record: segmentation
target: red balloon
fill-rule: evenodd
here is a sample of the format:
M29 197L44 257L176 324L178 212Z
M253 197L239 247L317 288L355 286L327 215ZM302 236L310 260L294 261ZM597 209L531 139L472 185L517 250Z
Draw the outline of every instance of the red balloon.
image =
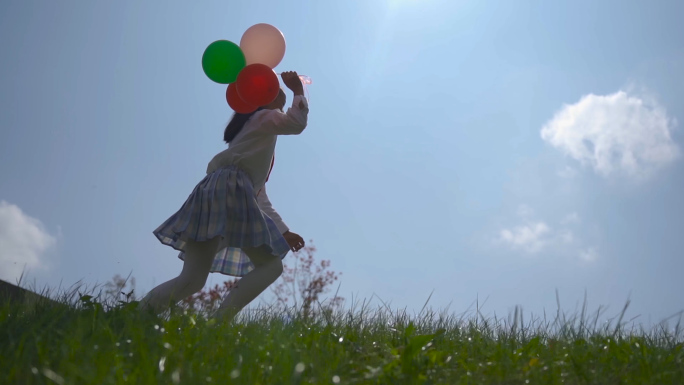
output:
M269 104L275 100L279 93L280 85L276 74L269 66L262 64L256 63L247 66L242 69L238 75L236 82L237 93L244 102L251 105L264 106Z
M226 98L229 105L235 112L243 114L248 114L255 111L258 107L249 104L245 102L240 97L237 92L237 88L235 83L231 83L227 88L226 93Z

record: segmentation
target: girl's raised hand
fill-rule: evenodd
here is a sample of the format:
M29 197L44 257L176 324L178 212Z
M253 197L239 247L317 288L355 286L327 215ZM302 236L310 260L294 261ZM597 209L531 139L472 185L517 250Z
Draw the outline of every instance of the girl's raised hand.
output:
M303 95L304 91L303 90L303 85L300 78L296 71L286 71L281 74L281 77L286 87L293 91L295 95Z

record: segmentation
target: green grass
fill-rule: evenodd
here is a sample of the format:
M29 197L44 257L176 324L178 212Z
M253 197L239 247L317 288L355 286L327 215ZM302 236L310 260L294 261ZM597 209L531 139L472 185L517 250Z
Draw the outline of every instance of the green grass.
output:
M382 307L374 310L362 305L342 313L307 320L297 316L289 323L273 312L243 313L235 324L226 324L182 311L163 317L142 314L135 310L136 303L111 308L88 297L73 296L63 296L59 302L4 303L0 310L0 384L383 384L661 384L684 383L684 354L679 322L673 330L664 325L650 330L627 330L619 317L615 323L598 323L599 316L588 316L585 311L571 319L557 313L551 320L538 319L524 320L520 311L505 319L485 318L478 312L468 318L425 310L416 316Z

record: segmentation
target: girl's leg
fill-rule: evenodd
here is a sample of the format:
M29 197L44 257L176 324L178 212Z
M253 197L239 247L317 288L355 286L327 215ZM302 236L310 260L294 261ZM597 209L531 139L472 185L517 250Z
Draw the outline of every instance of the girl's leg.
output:
M140 308L145 309L149 306L157 312L161 312L165 308L201 290L205 284L214 258L216 253L220 238L217 237L211 240L203 242L188 241L186 247L183 269L178 277L172 279L158 286L149 292L140 302Z
M243 250L247 255L256 268L250 272L238 281L237 287L231 289L229 293L221 304L216 314L227 321L232 320L238 312L253 300L277 279L283 273L283 266L281 258L271 254L264 248L245 248Z

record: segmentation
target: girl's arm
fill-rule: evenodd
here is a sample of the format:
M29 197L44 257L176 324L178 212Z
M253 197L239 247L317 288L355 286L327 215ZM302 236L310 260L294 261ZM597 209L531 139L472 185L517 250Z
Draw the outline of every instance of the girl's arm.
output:
M307 125L308 107L308 103L304 95L304 88L301 80L296 71L286 71L281 74L283 82L294 94L292 105L285 114L274 110L267 114L261 127L267 133L277 135L297 135L301 133Z
M257 197L257 201L261 210L273 220L281 234L285 233L290 230L287 225L283 221L279 214L275 211L266 193L266 187L264 186L258 194Z
M309 108L306 98L302 95L295 95L293 99L292 105L285 113L275 110L268 111L264 116L262 123L258 129L263 132L274 135L298 135L306 128L307 124Z

